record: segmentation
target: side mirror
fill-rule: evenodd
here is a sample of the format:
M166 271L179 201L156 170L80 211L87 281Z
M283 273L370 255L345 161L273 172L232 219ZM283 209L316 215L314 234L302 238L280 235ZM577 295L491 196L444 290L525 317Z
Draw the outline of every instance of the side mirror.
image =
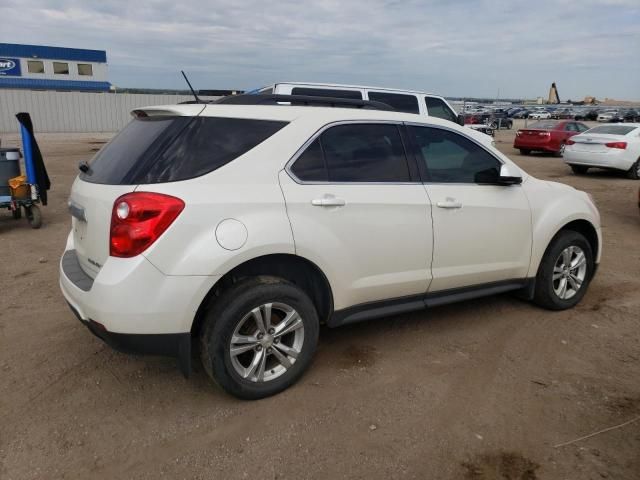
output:
M462 126L466 125L465 124L465 118L464 114L461 113L457 115L457 123Z
M522 177L519 171L512 166L505 164L503 164L500 169L499 178L499 185L517 185L522 183Z

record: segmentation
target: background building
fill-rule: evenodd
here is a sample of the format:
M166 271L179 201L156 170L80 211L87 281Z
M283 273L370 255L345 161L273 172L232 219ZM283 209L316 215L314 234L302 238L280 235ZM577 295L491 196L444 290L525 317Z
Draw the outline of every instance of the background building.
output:
M0 43L0 89L60 90L67 91L108 91L111 86L107 79L107 60L105 51L46 46L16 44Z

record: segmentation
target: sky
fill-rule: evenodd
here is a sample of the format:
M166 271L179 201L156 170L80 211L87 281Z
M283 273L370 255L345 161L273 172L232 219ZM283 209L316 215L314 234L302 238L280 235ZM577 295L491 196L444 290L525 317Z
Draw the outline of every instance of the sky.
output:
M48 45L107 50L109 81L118 87L186 88L179 71L185 69L196 89L250 89L281 81L336 82L414 89L450 96L501 98L546 98L550 84L556 81L561 99L582 99L585 95L640 101L640 0L364 0L282 0L278 1L104 0L1 0L0 5L0 42Z

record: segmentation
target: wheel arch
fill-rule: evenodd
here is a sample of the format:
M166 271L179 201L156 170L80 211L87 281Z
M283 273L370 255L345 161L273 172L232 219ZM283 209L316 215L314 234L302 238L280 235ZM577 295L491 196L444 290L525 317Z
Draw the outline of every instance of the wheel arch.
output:
M554 240L561 232L569 230L578 232L585 236L592 249L594 259L598 259L601 249L601 241L596 228L590 220L583 218L576 218L574 219L566 220L559 225L549 236L542 250L535 260L535 269L529 269L535 276L537 273L541 262Z
M289 281L297 286L307 293L315 306L321 321L326 321L333 312L333 296L331 286L324 272L313 262L303 257L293 254L280 253L259 256L248 260L234 267L224 274L218 280L210 289L200 304L196 312L191 329L192 336L198 336L207 311L221 293L240 280L245 278L263 275L278 277Z

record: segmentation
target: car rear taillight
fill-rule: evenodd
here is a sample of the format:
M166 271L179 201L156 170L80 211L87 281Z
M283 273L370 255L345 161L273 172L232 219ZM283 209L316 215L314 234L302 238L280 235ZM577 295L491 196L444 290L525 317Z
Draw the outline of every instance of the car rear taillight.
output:
M605 146L610 148L623 149L623 150L626 149L627 145L627 143L625 142L608 142L610 143L605 143Z
M573 141L575 140L567 139L565 143L567 144L565 145L573 145L577 142Z
M181 199L163 194L144 192L134 192L123 195L115 201L112 212L110 234L110 256L128 258L140 254L155 242L177 217L184 208L185 204Z

